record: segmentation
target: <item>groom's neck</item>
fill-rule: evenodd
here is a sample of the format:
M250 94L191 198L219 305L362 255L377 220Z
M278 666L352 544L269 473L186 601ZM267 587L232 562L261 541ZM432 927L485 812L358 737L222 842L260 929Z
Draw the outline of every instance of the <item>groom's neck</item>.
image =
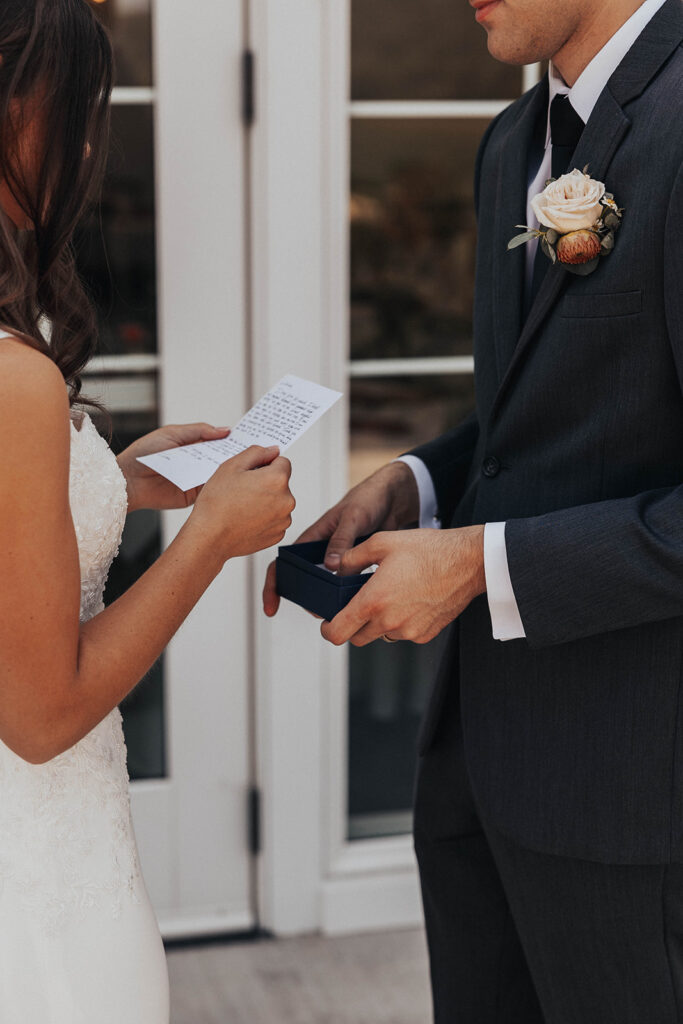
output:
M572 86L586 67L611 38L642 4L645 0L604 0L598 3L585 3L582 15L578 21L575 30L562 46L552 57L553 64L568 86Z

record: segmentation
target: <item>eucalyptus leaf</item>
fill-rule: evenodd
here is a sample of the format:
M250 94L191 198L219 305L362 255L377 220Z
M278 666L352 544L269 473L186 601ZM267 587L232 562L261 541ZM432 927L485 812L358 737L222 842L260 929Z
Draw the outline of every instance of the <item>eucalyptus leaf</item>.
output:
M601 249L606 253L612 251L614 244L614 233L611 231L601 239Z
M569 272L579 276L586 276L593 272L597 267L599 263L599 257L596 258L588 262L581 264L564 264L565 269Z
M546 240L550 246L554 246L557 242L560 236L558 232L553 229L548 229L545 234Z
M542 237L540 242L541 248L546 257L550 259L552 263L555 263L557 259L555 251L553 247L547 243L547 237Z
M611 230L618 228L619 224L619 218L616 213L610 210L609 212L604 215L603 220L605 227Z
M515 248L537 237L541 233L535 230L528 231L514 237L508 242L507 249L510 250Z

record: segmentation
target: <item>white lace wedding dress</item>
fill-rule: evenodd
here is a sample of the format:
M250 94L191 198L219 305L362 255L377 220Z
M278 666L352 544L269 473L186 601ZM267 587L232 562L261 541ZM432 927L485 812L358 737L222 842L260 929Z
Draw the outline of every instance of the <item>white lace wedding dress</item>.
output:
M119 709L114 710L75 746L43 765L31 765L20 758L0 741L0 1024L168 1024L168 982L165 958L157 924L142 881L130 814L126 752ZM81 622L103 610L102 595L109 567L118 549L126 511L126 485L112 452L85 415L80 426L71 425L70 503L78 541L81 575Z

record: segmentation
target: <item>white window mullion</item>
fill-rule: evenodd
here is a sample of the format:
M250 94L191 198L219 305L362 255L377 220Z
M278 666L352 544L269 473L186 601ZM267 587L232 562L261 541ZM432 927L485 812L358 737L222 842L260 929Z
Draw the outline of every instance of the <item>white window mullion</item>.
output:
M395 359L387 358L356 360L348 363L347 368L348 375L352 378L371 377L375 378L381 377L472 374L474 370L474 361L472 356L447 356L445 357L403 358Z
M156 100L156 89L152 87L116 87L112 90L111 99L112 105L140 105L153 104Z
M510 104L512 100L497 100L429 101L353 101L349 103L349 113L352 118L387 118L410 119L445 118L493 118Z

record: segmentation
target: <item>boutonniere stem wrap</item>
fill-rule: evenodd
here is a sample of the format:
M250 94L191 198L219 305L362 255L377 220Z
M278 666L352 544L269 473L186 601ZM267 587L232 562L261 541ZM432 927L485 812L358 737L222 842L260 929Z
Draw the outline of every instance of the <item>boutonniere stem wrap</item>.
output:
M531 205L541 227L537 229L530 229L524 225L516 225L525 228L524 232L512 238L508 244L509 251L538 237L543 254L553 263L560 262L568 272L584 276L594 272L601 257L610 253L614 247L615 233L619 228L624 211L618 207L612 194L607 192L604 183L591 179L585 167L583 171L576 169L556 179L549 179L544 190L532 199Z

